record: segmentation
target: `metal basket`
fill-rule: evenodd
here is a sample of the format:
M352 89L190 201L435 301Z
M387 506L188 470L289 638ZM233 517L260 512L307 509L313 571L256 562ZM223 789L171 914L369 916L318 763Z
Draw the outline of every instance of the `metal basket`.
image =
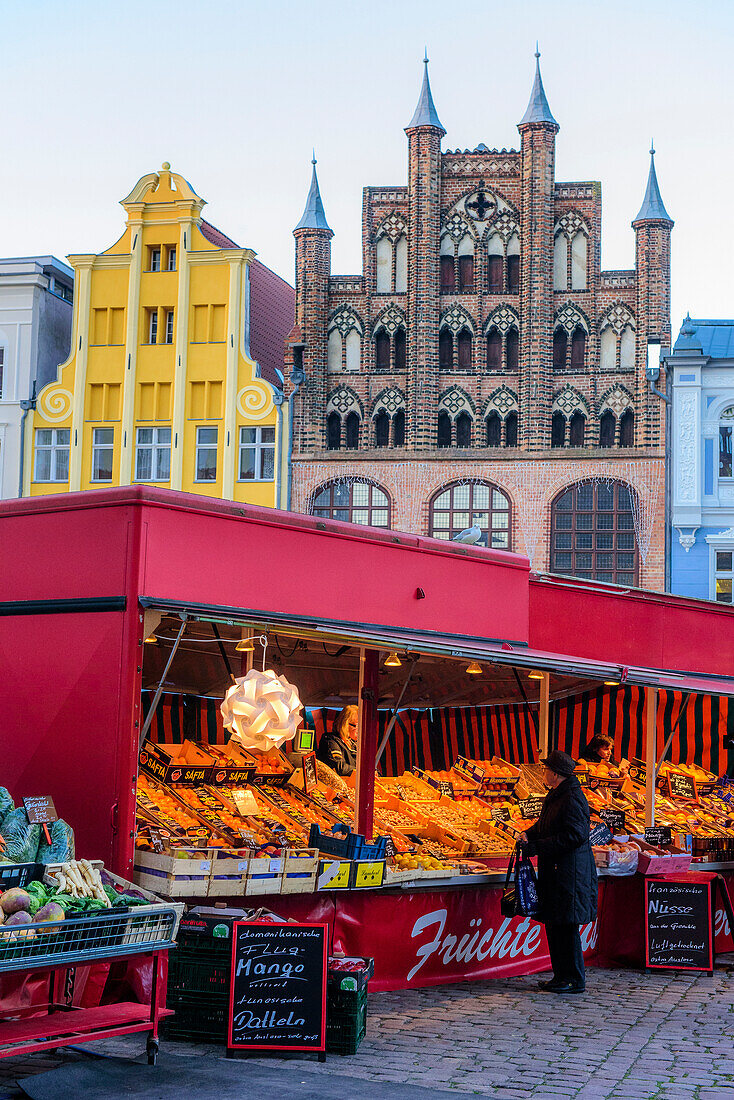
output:
M0 972L63 965L121 956L128 956L173 947L179 915L174 907L146 905L139 908L102 910L84 917L71 917L59 922L51 921L8 928L0 925Z

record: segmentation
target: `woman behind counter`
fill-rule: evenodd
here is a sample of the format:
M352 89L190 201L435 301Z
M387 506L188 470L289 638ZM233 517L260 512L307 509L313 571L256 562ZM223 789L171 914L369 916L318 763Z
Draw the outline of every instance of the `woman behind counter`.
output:
M348 705L340 712L335 721L331 732L323 736L319 744L317 752L317 757L343 777L352 775L356 769L357 746L358 710L357 705Z
M621 761L618 765L612 760L613 742L611 738L605 735L596 735L584 749L581 754L582 759L594 763L603 763L617 767L621 770L626 772L629 766L628 761Z

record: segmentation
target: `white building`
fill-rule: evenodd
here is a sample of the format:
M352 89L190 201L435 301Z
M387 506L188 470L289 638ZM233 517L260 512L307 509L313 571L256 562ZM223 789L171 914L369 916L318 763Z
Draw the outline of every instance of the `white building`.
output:
M669 460L671 464L671 590L674 594L710 599L729 604L734 603L734 463L732 459L734 430L734 320L693 319L686 317L671 354L665 359L672 390L672 424Z
M34 394L55 377L58 365L66 360L69 354L72 322L73 272L66 264L50 256L0 259L0 499L21 496L22 476L21 430L28 405Z

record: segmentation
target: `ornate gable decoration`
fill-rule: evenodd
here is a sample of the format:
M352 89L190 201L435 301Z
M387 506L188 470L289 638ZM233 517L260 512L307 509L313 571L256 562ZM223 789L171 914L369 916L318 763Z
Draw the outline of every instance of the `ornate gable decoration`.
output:
M504 385L494 391L490 396L488 400L485 412L485 417L492 412L497 412L503 420L511 411L517 411L518 407L518 402L517 395L508 387Z
M508 211L504 211L498 215L489 228L488 233L489 236L499 235L506 247L508 242L513 235L520 236L520 230L518 222L512 213Z
M407 225L402 215L396 211L392 211L384 220L375 234L375 240L385 235L394 243L401 235L407 235Z
M459 213L454 212L447 217L444 223L444 232L449 234L455 241L458 241L468 234L475 237L475 231Z
M622 332L624 328L629 326L634 331L636 327L634 318L629 308L619 301L613 305L607 310L602 319L601 330L607 327L611 327L618 336Z
M467 328L473 333L475 332L474 323L469 314L461 307L457 305L453 305L443 314L440 324L440 328L448 328L453 335L457 335L462 329Z
M556 325L562 326L570 335L577 326L581 326L588 334L589 327L585 316L570 302L562 306L556 314Z
M518 231L513 210L504 199L483 185L475 190L464 195L451 207L446 212L443 222L444 228L456 241L469 231L476 239L482 239L490 225L497 222L498 216L504 214L514 223L514 230Z
M588 404L579 392L567 384L564 388L557 392L553 400L552 411L561 411L568 419L576 412L581 412L588 416L589 411Z
M337 328L342 336L346 336L349 331L356 328L361 337L364 333L364 325L360 318L350 308L343 306L334 313L329 323L328 328L329 333Z
M519 330L519 319L517 313L509 306L504 304L497 307L488 317L485 327L485 334L487 334L491 328L496 328L504 337L510 329L515 328Z
M356 412L362 417L362 405L356 393L350 387L344 386L340 386L329 395L327 403L327 413L334 411L344 415L352 411Z
M392 337L398 329L405 326L405 317L402 311L394 305L391 305L379 315L374 324L373 331L375 333L380 329L384 329Z
M570 238L581 232L590 238L590 230L588 225L582 217L574 210L570 210L565 212L557 219L554 231L554 236L563 231Z
M400 409L404 409L405 405L405 400L404 396L400 390L394 387L390 387L382 391L375 400L373 407L373 415L379 410L383 409L391 415Z
M623 385L616 384L606 392L601 399L600 404L600 413L607 409L611 410L618 418L627 408L634 408L634 403L632 395Z
M447 412L453 417L463 411L467 412L473 416L474 412L474 408L470 398L465 392L457 387L455 387L442 394L439 403L439 409Z

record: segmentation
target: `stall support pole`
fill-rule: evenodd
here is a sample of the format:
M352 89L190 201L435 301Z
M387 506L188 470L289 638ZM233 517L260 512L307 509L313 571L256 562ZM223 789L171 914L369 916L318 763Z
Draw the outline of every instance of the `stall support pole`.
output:
M657 735L657 688L645 688L646 699L645 741L646 777L646 796L645 819L646 826L655 826L656 757Z
M363 834L368 840L372 840L376 757L378 737L378 714L377 710L379 671L379 652L371 649L361 649L360 655L359 711L358 724L359 739L358 746L356 779L355 826L357 832Z
M547 672L543 672L540 684L539 711L539 746L541 758L548 756L550 746L549 739L549 711L550 701L549 697L550 679L550 674Z

